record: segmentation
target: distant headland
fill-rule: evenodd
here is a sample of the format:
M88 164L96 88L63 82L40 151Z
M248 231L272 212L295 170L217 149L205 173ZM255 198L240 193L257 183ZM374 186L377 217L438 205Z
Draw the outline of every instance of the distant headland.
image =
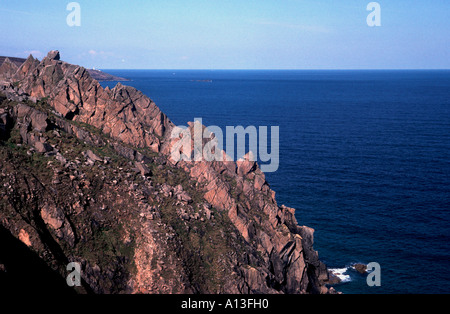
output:
M87 69L87 70L91 76L91 77L100 82L101 81L128 81L128 79L112 75L96 69ZM0 64L1 66L7 57L11 62L15 64L19 67L26 61L26 59L13 57L0 56Z

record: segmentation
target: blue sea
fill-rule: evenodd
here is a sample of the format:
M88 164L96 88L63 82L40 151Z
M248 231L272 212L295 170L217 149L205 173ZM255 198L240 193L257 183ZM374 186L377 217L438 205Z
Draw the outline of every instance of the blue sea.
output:
M296 216L300 225L306 225L315 229L315 248L328 267L346 271L347 281L335 287L339 291L350 294L450 293L450 71L275 71L187 70L105 70L109 73L131 79L123 83L137 88L150 97L175 124L184 125L196 118L202 118L203 125L232 126L280 126L280 163L278 171L266 174L269 184L277 193L277 202L297 209ZM377 262L381 267L381 287L368 287L365 277L351 268L351 264ZM103 82L103 86L113 87L117 82Z

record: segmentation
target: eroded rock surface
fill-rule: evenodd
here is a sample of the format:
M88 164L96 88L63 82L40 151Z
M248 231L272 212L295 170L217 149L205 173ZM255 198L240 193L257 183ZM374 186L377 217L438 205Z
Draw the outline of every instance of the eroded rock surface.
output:
M7 59L0 68L0 149L2 163L0 169L0 224L62 276L66 274L65 266L69 262L78 262L82 265L83 285L79 292L92 293L329 293L334 291L327 288L328 272L313 248L313 229L297 224L294 209L278 205L264 174L248 155L238 162L171 161L170 153L175 141L170 136L174 126L151 99L132 87L119 84L113 89L103 89L84 68L61 61L59 52L53 50L41 62L30 56L19 68Z

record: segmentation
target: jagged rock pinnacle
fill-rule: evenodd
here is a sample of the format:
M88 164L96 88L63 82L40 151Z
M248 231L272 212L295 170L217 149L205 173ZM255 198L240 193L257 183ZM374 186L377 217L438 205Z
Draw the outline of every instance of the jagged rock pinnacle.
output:
M58 50L53 50L48 53L47 58L52 59L50 60L55 60L59 61L60 59L60 54Z

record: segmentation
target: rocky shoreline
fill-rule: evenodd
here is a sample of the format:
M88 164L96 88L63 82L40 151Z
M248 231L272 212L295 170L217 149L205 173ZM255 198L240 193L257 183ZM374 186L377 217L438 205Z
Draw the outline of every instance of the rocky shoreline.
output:
M367 265L360 263L356 263L348 267L337 269L328 269L328 279L327 284L330 286L335 286L344 283L349 280L350 276L350 275L347 274L350 269L355 271L361 275L367 275Z
M12 237L8 251L0 251L0 275L14 280L14 255L32 252L43 263L43 267L63 278L67 275L67 262L79 262L82 267L83 286L76 289L78 293L210 293L265 294L336 293L329 286L329 272L313 248L313 229L298 224L294 209L277 204L275 196L257 163L248 160L219 162L172 162L169 157L173 142L170 135L174 125L153 101L136 89L119 84L112 89L102 88L86 69L61 61L59 51L52 51L41 61L30 57L19 66L7 58L0 67L0 155L2 162L0 170L0 230Z

